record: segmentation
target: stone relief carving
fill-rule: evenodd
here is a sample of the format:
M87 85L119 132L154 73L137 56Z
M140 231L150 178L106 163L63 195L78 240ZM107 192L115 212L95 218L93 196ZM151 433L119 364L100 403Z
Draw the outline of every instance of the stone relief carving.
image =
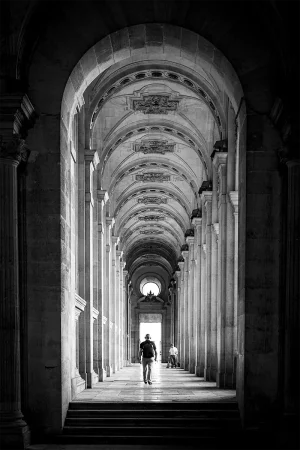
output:
M138 199L138 203L149 204L153 203L154 204L166 204L167 202L167 198L157 197L145 197Z
M154 235L154 234L156 235L160 234L164 234L164 231L158 230L140 230L140 234L150 235Z
M149 215L147 216L140 216L137 218L141 221L155 221L164 220L165 218L165 216L161 215Z
M136 181L151 182L157 182L170 181L170 176L160 172L144 172L146 173L136 175Z
M145 95L142 100L133 100L133 107L134 111L139 111L145 114L168 114L169 111L176 111L178 107L179 100L170 100L170 95Z
M6 158L11 159L19 162L21 161L26 161L28 154L28 149L25 143L25 140L20 138L19 134L14 134L9 141L4 141L2 135L0 135L0 158Z
M139 314L139 321L143 323L161 323L162 321L162 314L156 313L158 314L152 313L142 313L144 314Z
M147 140L149 141L144 141L141 143L135 144L134 148L135 152L142 152L145 154L153 153L160 154L164 154L167 152L174 152L175 143L168 143L168 141L164 140Z

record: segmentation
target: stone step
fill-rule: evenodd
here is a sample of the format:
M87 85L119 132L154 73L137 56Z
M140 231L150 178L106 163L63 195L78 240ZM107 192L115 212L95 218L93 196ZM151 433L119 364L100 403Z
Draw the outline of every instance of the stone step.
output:
M123 427L128 426L145 427L145 428L149 427L149 422L151 427L184 427L188 428L195 427L202 428L206 427L217 428L226 428L231 427L235 429L240 428L240 422L238 418L227 419L211 418L201 418L201 419L192 417L186 418L157 418L133 417L131 418L118 416L114 418L93 418L89 417L83 418L66 418L65 427L98 427L96 426L105 427Z
M114 426L74 426L65 426L63 430L63 434L72 435L90 435L109 436L130 435L141 436L154 434L157 436L171 435L176 436L186 435L187 431L185 426L155 426L151 424L147 426L136 427L135 425L131 426L116 425ZM197 426L190 426L188 430L189 436L200 436L204 433L205 436L215 437L216 427L212 426L201 427Z
M163 434L159 436L152 432L149 434L144 434L140 436L135 434L135 430L133 430L133 434L102 436L104 435L70 435L66 434L59 436L58 442L61 444L90 445L103 445L107 444L112 445L130 445L130 448L134 449L134 445L151 445L154 449L156 445L167 445L171 448L179 447L185 450L189 449L206 450L210 449L219 450L236 450L247 449L252 450L255 448L252 441L246 442L242 447L240 438L237 434L228 436L228 437L218 435L198 435L194 436L186 433L186 432L181 435L174 435L173 432Z
M222 410L218 409L214 410L207 410L197 409L193 410L187 409L177 409L143 410L127 409L128 408L120 410L94 409L68 409L67 418L80 418L91 417L89 418L98 417L115 418L117 414L122 414L122 416L130 418L138 416L138 417L153 418L204 418L202 419L211 418L229 418L227 419L235 418L239 419L239 412L237 409L231 410Z
M199 410L205 411L209 410L228 411L238 411L238 406L236 402L203 402L199 403L193 402L189 403L183 402L165 402L167 403L157 402L120 402L111 403L105 402L78 402L74 401L69 403L69 410L96 410L94 409L103 410L174 410L180 408L180 410Z

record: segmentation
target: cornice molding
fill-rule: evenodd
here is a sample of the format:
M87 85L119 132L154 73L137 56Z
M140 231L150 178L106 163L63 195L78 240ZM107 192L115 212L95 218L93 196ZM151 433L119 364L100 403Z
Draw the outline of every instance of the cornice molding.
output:
M76 293L75 294L75 307L81 311L84 311L86 305L86 301Z

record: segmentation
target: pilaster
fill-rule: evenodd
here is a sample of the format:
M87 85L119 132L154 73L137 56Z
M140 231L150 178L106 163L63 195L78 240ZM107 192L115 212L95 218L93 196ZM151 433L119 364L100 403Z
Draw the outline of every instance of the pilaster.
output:
M212 191L203 191L201 195L202 209L204 213L205 223L202 230L203 242L203 249L205 245L206 261L206 285L205 308L205 358L204 377L206 381L210 381L211 354L212 356L211 341L211 281L212 273L211 275L212 241L211 233L212 221Z
M21 411L20 344L20 314L19 281L18 238L18 228L17 167L22 158L26 156L25 142L17 136L11 136L11 140L0 141L0 204L1 208L0 221L0 234L2 239L0 248L2 277L0 311L0 339L2 346L0 353L0 371L1 375L0 382L1 401L0 406L0 440L2 448L24 448L30 444L30 431Z
M190 373L195 373L195 345L196 337L195 333L196 325L196 319L197 315L196 311L196 307L194 291L195 291L195 260L194 250L195 236L189 236L185 238L189 248L189 266L188 289L188 295L187 300L189 308L188 318L189 340L189 348L188 352L189 368ZM194 229L193 232L194 235Z
M204 377L204 363L205 345L204 323L205 301L203 289L204 278L203 275L204 268L202 252L202 218L198 218L193 218L192 223L195 229L195 237L196 241L195 256L196 261L195 270L195 289L194 293L195 299L195 341L196 345L195 352L195 372L197 377Z

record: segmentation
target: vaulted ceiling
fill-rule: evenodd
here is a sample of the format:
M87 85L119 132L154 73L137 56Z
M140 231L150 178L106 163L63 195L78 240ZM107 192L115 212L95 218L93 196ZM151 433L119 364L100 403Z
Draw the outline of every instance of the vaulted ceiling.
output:
M210 74L202 69L184 66L178 63L146 58L142 61L115 64L99 76L86 92L85 100L88 105L87 121L90 128L90 146L98 151L100 158L98 187L109 192L109 214L115 218L114 235L120 236L119 248L123 253L128 269L132 274L137 268L153 266L160 267L170 275L175 270L182 246L185 242L185 233L191 226L191 212L199 207L199 189L203 181L211 178L211 154L215 141L222 139L226 125L223 112L225 97Z

